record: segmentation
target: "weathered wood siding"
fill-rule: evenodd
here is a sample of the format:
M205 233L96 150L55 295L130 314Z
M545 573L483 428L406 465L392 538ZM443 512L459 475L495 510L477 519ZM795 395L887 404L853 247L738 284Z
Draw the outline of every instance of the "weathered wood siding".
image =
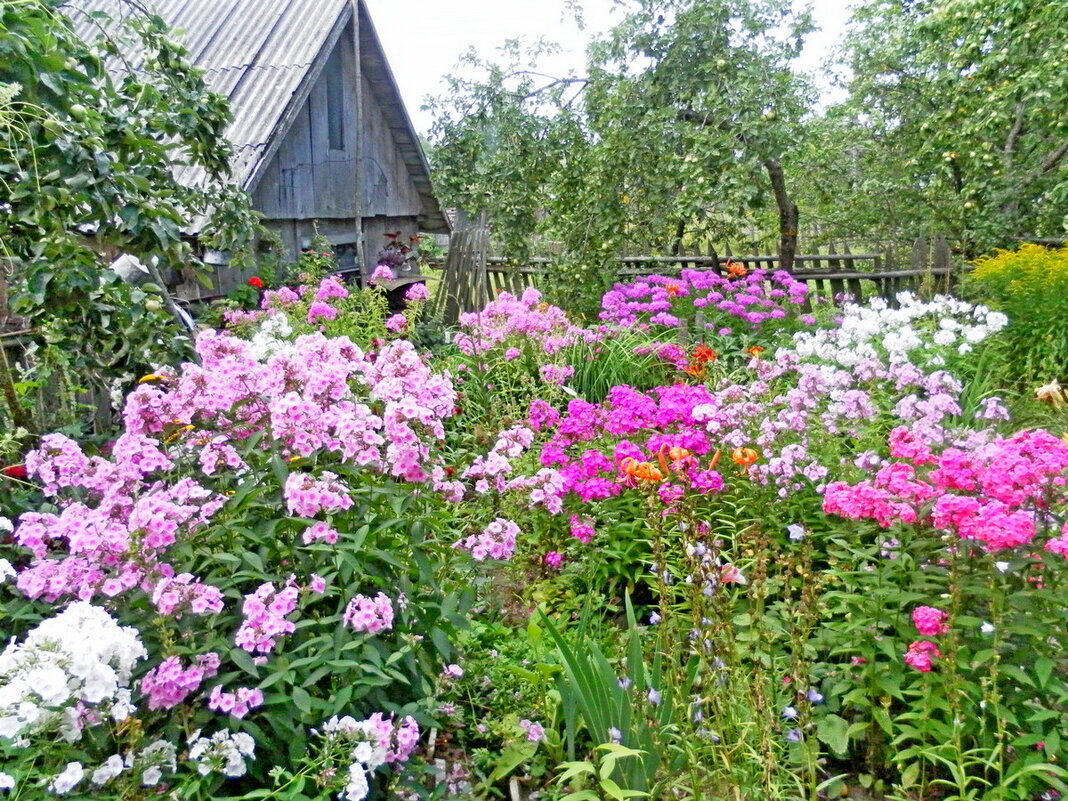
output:
M355 86L358 79L351 31L346 31L339 39L304 105L253 193L253 204L268 220L355 219L358 212L357 197L357 153L356 138L360 133Z
M380 102L370 82L363 77L363 90L364 113L361 126L364 182L363 190L364 216L415 217L420 213L422 204L417 190L409 174L408 169L399 152L398 147L381 111Z

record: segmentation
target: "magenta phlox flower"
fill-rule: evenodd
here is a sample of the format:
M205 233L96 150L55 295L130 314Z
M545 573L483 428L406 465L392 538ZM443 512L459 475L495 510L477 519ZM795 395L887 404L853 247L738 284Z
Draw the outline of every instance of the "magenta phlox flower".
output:
M933 637L948 633L948 625L945 621L948 617L947 613L931 606L921 606L913 610L912 617L913 622L920 635L926 637Z
M597 534L591 518L572 514L569 519L569 525L571 536L577 539L587 546Z
M395 276L391 268L385 264L380 264L375 267L370 276L369 281L372 284L395 280Z
M935 643L925 640L911 642L904 658L906 663L920 672L931 672L935 660L941 656L940 651Z
M405 299L409 302L424 302L430 299L429 291L424 283L414 283L405 291Z
M315 293L315 300L320 301L328 301L338 299L344 299L349 296L349 292L340 282L335 276L328 276L322 279Z
M309 325L313 325L321 321L331 321L337 318L339 311L336 307L329 304L321 300L315 300L310 305L307 313L306 320Z

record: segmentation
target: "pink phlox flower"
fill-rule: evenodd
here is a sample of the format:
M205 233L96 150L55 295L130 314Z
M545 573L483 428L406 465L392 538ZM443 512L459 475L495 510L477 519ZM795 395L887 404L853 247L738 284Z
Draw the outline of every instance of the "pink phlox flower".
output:
M912 620L919 633L925 637L933 637L947 633L949 629L945 621L948 617L947 613L930 606L919 606L912 612Z
M357 632L365 632L373 635L393 628L394 614L391 598L380 592L373 599L360 594L353 597L347 606L343 618L344 623Z
M904 658L906 663L920 672L931 672L933 665L933 661L942 655L935 643L925 640L911 642Z
M392 281L395 277L393 272L389 266L384 264L378 264L370 275L369 282L373 284L386 281Z

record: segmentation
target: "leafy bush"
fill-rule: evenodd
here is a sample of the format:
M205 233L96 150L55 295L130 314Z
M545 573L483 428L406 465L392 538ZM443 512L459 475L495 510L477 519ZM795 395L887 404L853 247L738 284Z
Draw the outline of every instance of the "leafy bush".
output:
M1000 250L975 262L975 267L966 284L968 290L1009 316L1009 325L1005 331L1004 364L1007 379L1029 385L1047 382L1052 379L1068 381L1068 329L1064 322L1068 317L1068 246L1057 250L1026 243L1016 251Z

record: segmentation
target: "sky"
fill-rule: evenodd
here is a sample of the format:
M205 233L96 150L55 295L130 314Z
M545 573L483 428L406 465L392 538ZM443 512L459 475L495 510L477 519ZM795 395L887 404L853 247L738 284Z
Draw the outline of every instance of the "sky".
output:
M442 0L365 0L401 91L402 97L418 133L427 134L433 119L420 109L427 97L445 92L444 76L454 72L462 54L473 46L481 57L492 59L496 48L507 39L522 37L531 40L543 37L561 44L564 50L552 68L554 74L583 70L585 46L591 36L608 30L622 18L622 10L614 0ZM821 78L823 61L842 37L849 15L845 0L812 0L813 17L820 30L810 35L800 67L816 73L825 103L835 96L828 79ZM582 8L587 30L577 30L568 7L576 2Z

